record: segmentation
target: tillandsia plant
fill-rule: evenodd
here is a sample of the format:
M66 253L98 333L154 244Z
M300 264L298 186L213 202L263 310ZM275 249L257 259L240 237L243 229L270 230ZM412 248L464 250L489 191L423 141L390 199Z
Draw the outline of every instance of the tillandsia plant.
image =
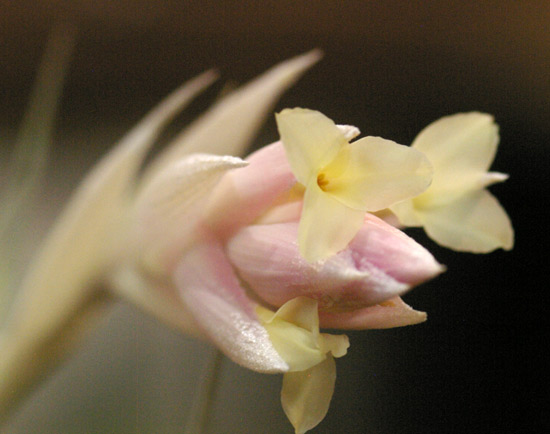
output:
M474 113L445 118L428 127L410 148L375 136L352 141L360 132L354 126L338 125L319 112L301 108L283 110L276 115L281 140L257 151L245 159L239 158L280 94L320 57L317 50L280 64L250 83L224 97L182 133L151 163L142 168L147 152L164 125L216 76L209 71L178 89L149 114L88 174L51 232L27 274L0 334L0 408L4 414L45 369L75 340L76 324L90 326L92 317L84 315L105 306L112 298L121 297L183 332L208 340L236 363L259 372L283 374L282 406L297 434L313 429L327 414L337 375L334 358L344 357L350 344L347 336L322 333L321 328L356 330L404 326L423 322L427 315L406 305L400 296L444 270L427 250L381 217L393 212L403 225L422 225L435 240L457 250L484 251L512 246L513 231L504 211L484 188L505 176L486 172L496 149L498 131L490 116ZM463 218L455 218L456 209L461 209Z

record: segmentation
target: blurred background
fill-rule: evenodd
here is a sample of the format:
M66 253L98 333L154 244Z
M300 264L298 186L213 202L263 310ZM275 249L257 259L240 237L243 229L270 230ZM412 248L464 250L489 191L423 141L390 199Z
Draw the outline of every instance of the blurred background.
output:
M338 362L337 388L327 417L313 433L541 433L550 427L544 399L549 394L543 383L543 331L548 328L546 299L547 283L542 281L543 267L548 267L548 151L550 144L550 3L542 1L307 1L118 1L90 0L54 1L0 0L0 162L7 160L48 34L59 19L75 25L79 32L62 99L46 183L30 217L26 246L11 252L20 268L84 172L156 103L185 80L211 67L218 68L223 78L178 119L172 129L183 126L208 106L225 83L242 84L277 62L319 46L325 58L282 98L276 109L299 106L320 110L336 121L358 126L364 135L378 135L407 145L429 123L446 114L475 110L493 113L501 128L501 146L492 170L511 174L508 182L490 188L510 214L516 230L516 248L511 252L498 251L484 256L460 254L439 248L419 231L409 232L449 268L445 274L405 296L406 303L429 313L428 323L413 327L350 334L352 344L349 354ZM173 332L128 306L117 306L79 351L37 390L14 417L6 433L110 433L181 434L209 347ZM255 374L225 361L208 433L281 433L292 432L279 404L280 377ZM259 147L278 139L273 118L254 142Z

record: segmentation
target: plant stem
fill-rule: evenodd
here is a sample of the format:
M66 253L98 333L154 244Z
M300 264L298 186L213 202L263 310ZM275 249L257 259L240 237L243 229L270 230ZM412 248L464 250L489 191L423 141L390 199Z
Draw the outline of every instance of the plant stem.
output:
M208 362L205 366L202 377L199 384L199 389L195 400L193 401L185 428L184 434L205 434L208 421L208 416L211 409L219 382L220 373L223 360L223 354L218 350L214 348Z

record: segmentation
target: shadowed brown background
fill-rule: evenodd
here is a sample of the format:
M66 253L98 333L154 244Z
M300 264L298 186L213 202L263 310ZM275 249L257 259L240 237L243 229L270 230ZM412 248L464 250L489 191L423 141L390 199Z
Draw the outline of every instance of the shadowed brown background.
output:
M78 41L65 88L48 179L41 201L36 205L34 235L38 239L85 170L161 98L185 80L209 68L218 67L224 80L241 84L281 60L319 46L326 57L283 97L277 108L297 105L320 110L338 122L357 125L365 135L379 135L407 145L424 126L441 116L462 111L478 110L493 113L501 127L501 145L493 169L511 174L509 182L491 188L510 214L516 230L516 248L510 253L497 252L484 256L457 254L437 247L418 231L410 232L449 268L446 274L408 294L404 300L429 314L428 323L414 327L352 334L350 354L339 361L337 388L329 414L314 433L539 433L550 427L540 399L548 392L540 380L542 368L542 331L547 326L542 269L548 265L547 243L548 151L550 136L550 3L542 1L426 2L380 1L260 1L256 2L188 1L0 1L0 158L6 159L49 31L56 20L63 19L78 26ZM9 433L180 433L207 347L177 335L130 308L119 306L79 353L23 407L9 428ZM210 433L268 433L291 432L278 403L279 378L251 373L226 362ZM197 101L175 124L182 126L210 103L222 86L221 82ZM256 142L257 147L277 139L273 119Z

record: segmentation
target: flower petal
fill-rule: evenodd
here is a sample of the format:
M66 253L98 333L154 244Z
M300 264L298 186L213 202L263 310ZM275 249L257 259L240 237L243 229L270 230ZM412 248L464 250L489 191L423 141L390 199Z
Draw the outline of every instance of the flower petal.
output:
M343 148L332 162L322 170L328 182L324 190L342 203L349 207L366 211L375 211L386 208L394 203L422 193L430 184L433 173L433 169L429 161L422 153L410 148L379 137L365 137Z
M413 325L426 321L427 317L426 313L415 310L403 302L400 297L396 297L379 304L349 312L326 312L320 311L319 315L321 327L328 328L334 328L351 330L382 329Z
M334 390L336 375L336 366L333 357L329 355L324 361L305 371L285 373L283 379L283 385L281 393L281 402L286 415L294 427L296 434L302 434L315 427L323 420L327 413Z
M288 364L288 372L306 370L322 362L326 357L326 353L319 343L319 323L316 301L305 297L300 297L289 301L275 313L260 306L256 308L257 314L268 333L273 346L284 361Z
M300 252L307 261L312 262L323 260L344 249L362 226L365 212L348 207L320 189L315 178L309 183L306 189L303 208L299 226L298 241Z
M178 161L173 162L143 186L134 203L135 231L141 260L149 270L159 275L171 269L175 261L191 242L199 219L202 215L210 193L225 173L232 169L245 167L247 163L239 158L202 154L195 154Z
M471 192L444 206L424 209L421 210L424 227L428 235L438 243L451 249L476 253L486 253L499 248L510 250L514 243L514 232L509 218L505 211L494 196L484 189Z
M312 177L316 178L318 170L330 162L339 151L341 146L346 145L347 141L342 130L337 127L333 121L318 111L299 108L286 109L275 115L280 136L285 148L288 160L296 178L302 185L307 185Z
M438 196L443 192L458 190L463 191L472 187L489 168L494 158L499 140L498 128L492 116L482 113L472 112L457 114L441 118L428 126L417 136L412 145L416 149L424 153L433 165L435 171L432 185L426 195L431 196Z
M409 199L393 204L389 209L397 218L399 224L404 226L411 227L419 227L423 225L421 218L419 217L415 207L415 203L414 199Z
M259 372L272 373L288 371L288 365L275 350L267 332L260 322L255 311L256 305L246 295L225 255L221 246L215 240L207 240L197 244L182 257L175 270L173 278L183 300L199 326L214 344L231 359L240 365Z
M189 127L185 129L159 157L145 175L149 176L156 171L160 170L171 161L178 160L184 156L193 153L209 153L223 155L243 155L253 137L276 101L285 90L295 83L302 74L321 58L320 50L313 50L309 52L278 64L254 80L222 99Z

